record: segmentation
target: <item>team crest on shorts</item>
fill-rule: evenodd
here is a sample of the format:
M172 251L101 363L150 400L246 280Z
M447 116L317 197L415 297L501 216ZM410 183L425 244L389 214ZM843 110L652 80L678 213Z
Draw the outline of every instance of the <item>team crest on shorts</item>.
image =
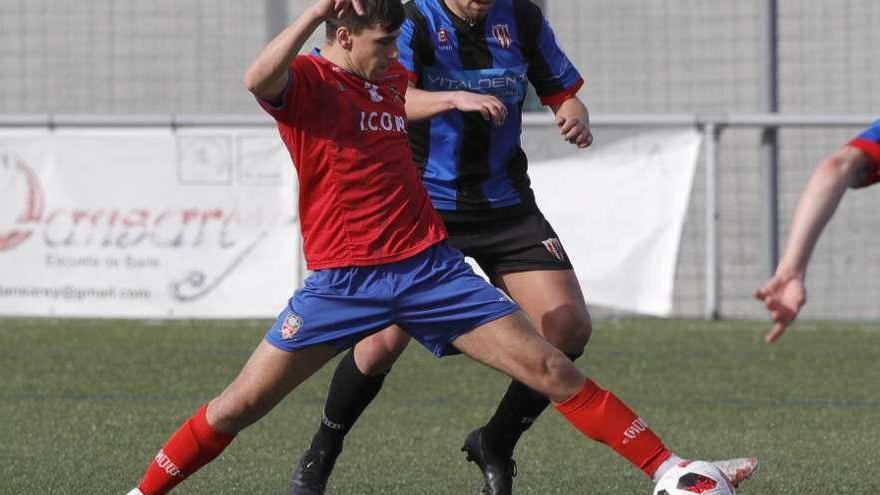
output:
M297 332L301 327L303 323L303 319L299 316L291 312L285 319L281 329L281 337L285 340L289 340L293 338Z
M550 238L541 242L547 250L549 252L560 261L563 262L565 261L565 253L562 247L561 243L558 238Z

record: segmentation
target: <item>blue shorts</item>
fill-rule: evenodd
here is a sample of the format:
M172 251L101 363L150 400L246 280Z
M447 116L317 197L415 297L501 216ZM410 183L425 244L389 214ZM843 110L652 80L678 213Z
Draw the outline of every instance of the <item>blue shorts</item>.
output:
M350 347L366 336L394 324L398 325L438 357L459 352L450 345L455 338L479 326L515 312L519 309L505 294L474 273L461 253L443 241L414 256L398 262L366 267L349 267L316 271L306 279L304 287L296 291L267 334L266 341L281 350L292 351L320 344L332 345L340 350Z

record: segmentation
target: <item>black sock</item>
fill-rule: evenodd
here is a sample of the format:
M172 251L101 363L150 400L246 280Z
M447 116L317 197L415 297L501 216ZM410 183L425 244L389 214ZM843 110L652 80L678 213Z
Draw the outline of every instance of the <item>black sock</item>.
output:
M378 394L388 372L375 376L366 376L356 367L353 348L340 361L334 373L325 404L320 428L313 438L311 446L326 450L340 450L345 436L366 408Z
M498 406L495 413L483 429L483 434L487 444L492 446L492 450L495 454L505 458L510 458L519 439L524 432L528 430L550 403L548 398L514 379L510 385ZM575 354L565 353L574 362L581 354Z

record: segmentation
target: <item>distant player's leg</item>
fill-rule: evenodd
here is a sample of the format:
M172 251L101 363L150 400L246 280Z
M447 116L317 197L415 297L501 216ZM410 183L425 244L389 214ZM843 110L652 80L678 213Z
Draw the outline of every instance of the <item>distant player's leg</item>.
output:
M583 295L565 250L553 228L539 211L511 221L471 224L448 223L453 243L478 262L485 272L491 274L493 283L507 293L523 309L546 340L562 351L573 361L582 355L592 332L591 321ZM463 447L468 459L475 462L482 472L485 482L484 493L488 495L503 495L511 493L516 466L512 458L515 447L520 437L549 405L549 399L514 379L509 386L488 423L470 432Z
M582 354L591 334L591 321L580 287L572 270L547 270L509 273L496 277L495 283L512 297L528 315L543 337L573 361ZM479 466L485 478L485 492L489 495L512 493L512 478L516 471L512 458L514 449L520 437L534 422L550 403L546 396L513 379L491 419L482 427L472 431L467 437L463 448L468 458Z
M325 403L320 425L306 450L295 465L289 488L289 495L322 495L337 458L342 451L344 438L366 408L378 394L387 374L410 340L409 336L395 325L362 340L340 360L334 373Z
M584 435L607 445L642 471L652 479L670 466L669 462L676 458L644 421L612 393L599 387L596 383L584 377L566 356L547 342L531 328L531 324L522 313L515 313L481 326L456 338L452 343L456 348L478 361L503 372L545 395L554 402L557 410Z
M133 494L162 495L219 455L233 439L237 433L266 414L293 389L317 370L338 352L334 347L322 345L292 352L281 351L264 340L259 345L234 381L218 396L203 406L170 437L148 467L143 479Z

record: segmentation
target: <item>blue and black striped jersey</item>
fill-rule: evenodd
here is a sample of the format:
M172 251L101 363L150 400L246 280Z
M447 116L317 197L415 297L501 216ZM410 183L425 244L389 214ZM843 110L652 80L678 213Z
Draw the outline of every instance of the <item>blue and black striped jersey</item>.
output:
M450 111L423 122L411 123L409 134L415 162L422 170L423 181L436 208L450 221L514 216L531 212L536 207L527 172L527 159L521 147L522 113L528 82L532 83L542 102L547 105L558 104L573 96L583 84L583 79L556 42L554 33L538 7L528 0L497 0L486 18L471 25L451 12L443 0L412 0L406 4L407 18L398 41L401 63L410 73L411 79L418 88L437 91L463 90L498 96L508 107L508 117L501 127L487 121L477 112Z

